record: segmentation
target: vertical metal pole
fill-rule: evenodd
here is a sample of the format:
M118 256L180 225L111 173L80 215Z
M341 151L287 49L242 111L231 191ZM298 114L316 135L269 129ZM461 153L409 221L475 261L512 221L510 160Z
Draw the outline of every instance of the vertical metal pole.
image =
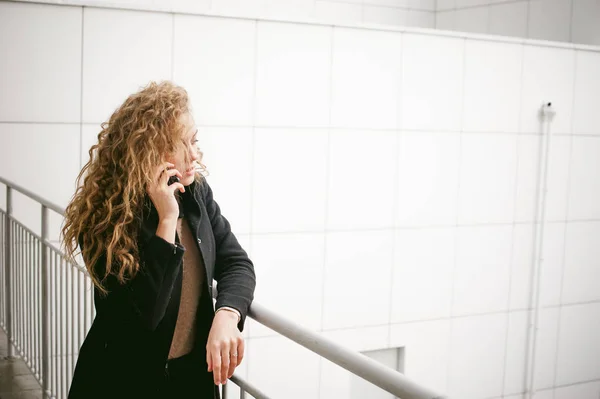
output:
M221 397L222 399L226 399L227 397L227 380L226 383L222 385L221 386Z
M46 206L42 206L42 268L41 272L42 276L41 286L42 296L41 294L42 310L42 388L43 398L49 397L49 347L50 343L49 330L49 323L50 311L48 290L49 288L49 280L48 276L49 268L49 260L46 242L48 238L48 222L49 224L48 214L49 210Z
M11 297L11 245L12 237L11 226L12 204L12 188L7 185L6 192L6 210L7 208L5 223L5 231L6 235L5 240L5 286L4 288L6 297L5 306L7 340L8 356L11 357L14 355L11 342L12 330Z
M246 399L246 391L240 387L240 399Z

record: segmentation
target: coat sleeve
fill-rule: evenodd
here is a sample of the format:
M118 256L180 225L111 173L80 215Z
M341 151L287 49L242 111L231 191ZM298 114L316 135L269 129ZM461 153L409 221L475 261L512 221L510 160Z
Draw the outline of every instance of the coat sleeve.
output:
M140 268L136 276L124 284L120 284L115 276L111 275L106 278L104 285L108 292L107 296L98 298L104 305L102 311L112 312L114 316L118 315L125 318L132 317L138 321L144 329L154 331L163 318L172 293L179 269L183 260L184 248L180 245L170 243L154 234L140 249ZM106 258L103 254L95 265L95 269L100 277L104 275ZM80 239L80 246L83 250L82 243Z
M220 207L214 199L212 191L208 183L203 181L203 198L211 223L216 245L215 273L214 277L217 282L217 289L218 293L215 308L230 307L238 310L241 316L238 325L238 330L243 331L245 321L250 305L253 300L256 281L255 273L253 264L233 233L227 219L221 214Z

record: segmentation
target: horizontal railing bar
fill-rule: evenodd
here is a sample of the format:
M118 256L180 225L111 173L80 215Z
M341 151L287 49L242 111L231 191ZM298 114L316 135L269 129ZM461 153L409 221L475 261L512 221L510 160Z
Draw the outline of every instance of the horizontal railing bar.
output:
M260 323L280 334L296 342L302 346L331 361L341 367L366 380L392 394L403 399L441 399L445 397L425 388L410 380L401 373L383 365L372 359L360 353L352 351L334 341L295 323L271 311L257 303L252 302L248 315Z
M47 200L27 189L5 178L0 177L0 182L23 194L59 214L64 216L64 208L63 208L52 202Z
M243 390L250 394L256 399L271 399L267 395L263 393L251 384L235 374L229 379Z

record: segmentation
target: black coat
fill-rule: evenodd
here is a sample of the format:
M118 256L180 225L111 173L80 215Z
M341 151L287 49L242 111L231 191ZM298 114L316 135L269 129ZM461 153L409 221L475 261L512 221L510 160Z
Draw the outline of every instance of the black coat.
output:
M140 270L134 279L123 285L119 284L114 277L109 277L104 285L110 293L104 297L94 290L96 316L80 351L69 394L69 399L88 398L141 398L154 397L167 372L165 368L178 314L182 283L182 265L184 249L179 243L178 235L174 245L157 236L158 212L147 197L138 240L140 259ZM212 296L212 280L216 279L218 291L216 307L227 306L237 309L241 315L238 330L243 330L248 309L253 299L255 284L255 276L253 264L231 231L229 222L221 215L219 205L213 200L212 191L205 180L191 184L182 195L182 207L205 264L206 280L198 310L196 343L194 352L201 370L207 369L205 354L206 341L214 315ZM99 271L103 270L106 261L103 257L96 266Z

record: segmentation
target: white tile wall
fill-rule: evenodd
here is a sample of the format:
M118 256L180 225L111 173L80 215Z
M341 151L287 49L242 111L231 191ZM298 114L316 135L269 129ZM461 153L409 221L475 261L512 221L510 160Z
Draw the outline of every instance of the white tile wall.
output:
M508 313L508 325L505 360L504 367L504 383L503 394L517 394L526 390L525 382L523 377L526 373L527 340L530 312L523 311Z
M460 156L460 134L453 133L402 132L399 138L398 169L398 192L396 222L399 227L412 226L452 225L456 224L458 195L458 180Z
M573 137L572 149L571 152L570 179L568 193L568 219L574 220L600 219L600 137L580 137Z
M487 226L483 227L459 227L457 241L452 308L452 315L462 315L506 310L508 301L510 272L510 261L512 241L512 226Z
M600 77L597 71L600 69L600 53L596 52L576 51L575 72L576 76L575 83L573 119L572 133L576 134L581 134L600 135L600 128L597 122L597 107L594 106L600 102Z
M319 394L319 357L315 354L293 342L282 337L263 337L249 340L249 347L247 359L248 379L254 385L270 397L276 398L280 397L293 399L310 398L316 398ZM282 368L285 368L286 373L282 374Z
M462 134L461 139L461 155L459 193L458 218L459 224L483 223L508 223L513 221L514 197L517 163L517 136L504 134Z
M571 11L572 1L558 0L529 0L529 7L528 32L527 37L534 39L538 39L558 41L570 41L571 19Z
M327 229L356 229L385 228L392 227L394 223L393 213L394 205L394 187L396 163L397 134L393 131L346 130L341 129L330 131L329 172L327 210ZM365 207L366 202L371 205Z
M517 139L518 152L517 153L517 172L514 216L516 222L531 222L535 220L538 201L537 197L541 155L540 151L543 138L541 135L536 136L532 135L520 135Z
M273 22L258 22L258 37L256 83L256 123L260 126L327 126L329 121L331 66L331 40L332 28L321 26L309 26L277 23Z
M380 326L375 326L357 327L331 330L322 332L323 336L351 350L363 352L377 350L389 347L390 329L388 325L384 325Z
M315 0L315 17L319 20L324 22L333 24L340 23L357 24L362 22L363 14L363 6L360 4L353 4L349 2L345 3L332 1Z
M551 127L553 133L571 133L571 123L573 108L573 88L575 73L574 69L575 63L575 51L565 49L556 49L526 45L524 49L522 92L522 105L520 131L530 133L543 133L539 112L540 108L543 103L551 102L556 112Z
M392 286L392 323L404 321L443 318L449 317L451 309L452 287L455 252L455 228L446 228L442 229L409 229L396 231L394 254L394 268Z
M569 399L573 398L584 399L597 399L600 395L600 382L592 382L557 388L555 391L554 399Z
M252 128L246 127L231 128L207 127L199 127L198 132L199 147L203 154L202 161L209 173L207 180L213 189L214 197L219 204L223 213L231 223L232 230L236 233L251 233L251 223L252 159L253 147L252 143L253 135Z
M202 125L232 125L251 126L253 121L255 46L255 36L256 22L244 20L181 15L175 15L174 22L173 77L175 82L181 85L188 91L196 123Z
M398 115L400 98L401 62L401 34L396 32L368 31L345 28L336 28L334 32L333 45L332 85L331 100L331 124L336 127L394 129L398 127Z
M431 11L409 10L406 23L406 26L418 28L433 29L435 28L435 13Z
M600 343L597 338L600 334L600 302L574 306L566 306L561 309L558 344L556 385L562 385L585 381L598 380L600 376Z
M406 9L386 7L373 6L363 5L363 22L371 24L392 25L401 26L406 25L408 21L408 14L410 12Z
M600 3L596 0L573 0L571 26L571 40L576 43L582 43L594 45L600 45L600 29L597 22L600 14Z
M447 392L449 375L448 364L450 357L450 350L448 337L450 333L450 319L397 324L390 325L390 347L404 347L405 362L404 373L409 379L438 392Z
M576 138L553 136L548 163L548 179L547 181L548 187L546 207L546 218L550 221L560 221L572 218L567 216L567 204L569 192L569 179L573 179L571 159L573 159L572 144Z
M83 12L83 79L82 118L84 123L98 123L108 120L113 112L124 102L129 95L145 85L151 80L158 81L171 78L172 52L173 15L136 11L113 10L97 8L85 8Z
M324 234L293 234L277 235L273 234L252 236L252 259L254 263L257 277L257 286L255 294L255 301L268 308L307 328L320 331L322 316L324 253ZM274 333L261 325L252 326L251 337ZM285 282L293 282L291 285Z
M558 336L559 312L560 308L548 308L539 310L539 316L537 332L535 358L534 385L535 390L550 388L554 386L555 378L556 353Z
M4 38L0 43L0 111L0 121L23 122L47 122L78 123L80 119L82 15L82 9L77 7L60 7L37 4L23 4L16 2L1 2L0 7L0 37Z
M511 264L510 287L510 295L509 310L520 310L529 308L530 304L531 276L533 268L534 238L534 226L531 224L518 224L514 226L512 240L512 253Z
M567 224L564 273L562 277L562 303L575 303L589 301L596 301L600 300L600 249L597 243L600 236L600 222L580 222Z
M401 125L403 129L434 130L460 131L461 121L462 103L456 100L462 98L463 90L463 76L464 40L451 38L440 39L435 37L406 33L403 38L401 117Z
M515 133L519 131L519 113L520 107L523 45L504 43L492 43L474 40L467 40L465 47L465 73L468 78L465 81L463 130L479 132L508 132Z
M381 230L380 231L327 233L326 238L323 312L323 329L329 329L389 324L390 309L393 230ZM377 272L373 273L375 267Z
M497 35L523 37L527 37L528 19L528 1L522 1L520 2L514 2L503 4L494 4L490 6L489 15L489 26L488 33Z
M459 29L464 32L470 32L474 33L487 32L489 24L489 7L481 7L479 8L474 8L462 9L451 12L450 14L454 16L454 29Z
M486 398L498 396L502 394L504 359L506 336L506 327L508 320L507 313L457 318L453 319L450 336L450 358L448 376L448 385L447 396L466 399Z
M253 161L254 178L252 208L254 232L311 231L322 231L325 226L325 205L327 177L328 135L327 130L283 129L256 129Z
M542 260L540 267L540 287L539 285L540 295L539 299L541 307L552 306L558 306L561 302L561 288L563 277L565 246L565 231L566 225L563 223L551 223L544 226L543 237Z

